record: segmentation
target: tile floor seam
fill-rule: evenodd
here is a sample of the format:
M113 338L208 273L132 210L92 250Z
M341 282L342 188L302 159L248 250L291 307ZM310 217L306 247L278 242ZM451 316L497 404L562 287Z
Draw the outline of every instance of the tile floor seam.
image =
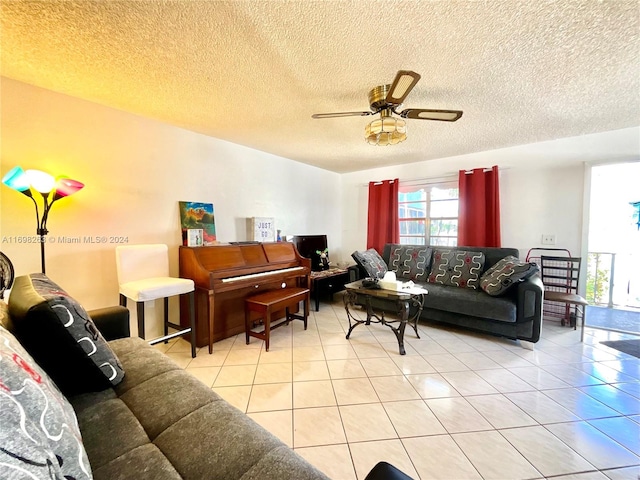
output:
M598 469L599 468L595 465L572 447L572 446L568 444L559 437L551 430L547 428L547 425L542 425L543 428L552 435L559 441L561 442L574 452L574 453L582 458L588 463L592 465L597 471ZM553 425L560 425L568 423L579 423L577 422L560 422L556 424Z
M559 477L559 478L563 477L567 475L573 475L590 472L598 471L597 467L596 467L568 445L545 428L545 431L552 435L560 442L569 449L573 451L573 453L583 459L586 463L590 465L595 468L592 469L576 472L558 474L558 475L543 475L544 479ZM520 449L506 438L501 432L499 432L503 437L509 443L538 471L542 474L539 469L532 463ZM540 426L544 429L544 424Z
M621 443L615 438L613 437L603 430L594 425L590 422L590 421L586 420L584 421L593 427L619 445L624 448L637 457L640 457L640 453L640 451L635 451L635 452L629 448L625 445ZM637 464L640 465L640 458L639 459ZM609 417L612 418L621 418L619 417ZM626 417L621 417L624 418L628 418Z
M452 440L458 447L463 453L469 462L470 463L471 463L478 473L478 474L482 479L486 478L482 475L482 473L474 463L465 450L462 445L459 444L456 440L455 436L450 434L450 436ZM530 464L531 464L519 451L518 452L522 457L522 458ZM533 465L530 466L540 473ZM468 432L471 433L477 433L475 432ZM463 433L459 435L463 435L465 433Z
M582 417L580 417L578 413L573 413L577 416L582 420L586 421L590 420L599 419L612 418L616 418L620 416L620 412L617 412L616 410L597 399L588 395L589 394L583 393L588 396L593 400L602 405L606 408L608 408L619 414L617 415L613 415L601 417L595 417L587 419ZM561 404L555 399L549 396L547 392L549 392L552 390L546 390L540 392L562 407L566 408ZM581 392L578 387L571 387L571 389Z
M349 453L349 457L350 457L354 474L354 477L358 480L359 480L355 466L355 461L352 450L349 443L346 443L347 449Z
M254 372L253 379L250 386L249 395L245 409L244 413L247 414L249 413L249 408L251 404L251 400L253 396L255 384L255 380L257 373L257 365L256 363L256 368ZM261 350L260 355L263 354ZM254 413L259 413L257 412L251 412ZM236 337L236 341L237 339L239 337Z

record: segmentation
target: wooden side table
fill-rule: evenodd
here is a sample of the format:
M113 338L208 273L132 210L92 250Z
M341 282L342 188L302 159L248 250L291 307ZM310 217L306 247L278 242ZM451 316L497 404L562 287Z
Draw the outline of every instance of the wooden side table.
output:
M337 292L344 290L344 285L350 281L349 276L349 272L347 269L335 268L330 268L329 270L319 271L312 271L310 275L311 291L315 304L315 311L319 311L319 303L321 295L332 295Z

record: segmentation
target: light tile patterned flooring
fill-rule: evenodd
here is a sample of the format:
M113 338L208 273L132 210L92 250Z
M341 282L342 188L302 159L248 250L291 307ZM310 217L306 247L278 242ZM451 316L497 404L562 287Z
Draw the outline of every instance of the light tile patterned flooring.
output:
M178 364L267 429L334 480L363 479L377 461L387 460L415 479L529 479L548 478L592 480L640 479L640 360L600 344L601 340L625 337L619 334L588 329L584 344L579 342L579 332L550 321L544 324L543 337L532 352L513 341L470 332L420 324L420 340L409 327L405 334L406 356L400 356L394 334L384 325L358 326L347 341L344 336L348 325L339 294L333 304L323 303L319 312L312 312L307 332L299 321L272 331L270 352L265 352L262 341L252 338L250 346L245 344L244 334L215 343L212 356L205 347L191 360L188 343L182 339L156 348L164 349Z

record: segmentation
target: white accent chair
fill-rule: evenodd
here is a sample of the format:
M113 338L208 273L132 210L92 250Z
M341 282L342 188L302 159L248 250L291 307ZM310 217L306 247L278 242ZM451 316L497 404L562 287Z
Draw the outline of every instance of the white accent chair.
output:
M116 260L120 299L120 305L127 307L127 299L135 300L137 308L138 336L144 339L145 335L144 302L151 301L162 298L164 302L164 336L148 341L151 345L190 333L192 358L196 356L195 300L194 295L195 288L193 280L173 277L169 277L169 268L168 247L163 244L151 244L147 245L129 245L116 247ZM168 314L168 301L170 296L181 295L189 295L189 311L190 327L185 329L180 325L169 321ZM169 327L178 331L169 335L168 331Z

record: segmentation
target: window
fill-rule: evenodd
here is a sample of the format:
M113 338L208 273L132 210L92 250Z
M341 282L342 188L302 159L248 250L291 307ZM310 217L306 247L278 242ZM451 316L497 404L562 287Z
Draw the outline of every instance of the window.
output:
M409 186L400 184L398 196L400 241L401 244L439 246L456 246L458 230L458 187L455 181L434 184Z

